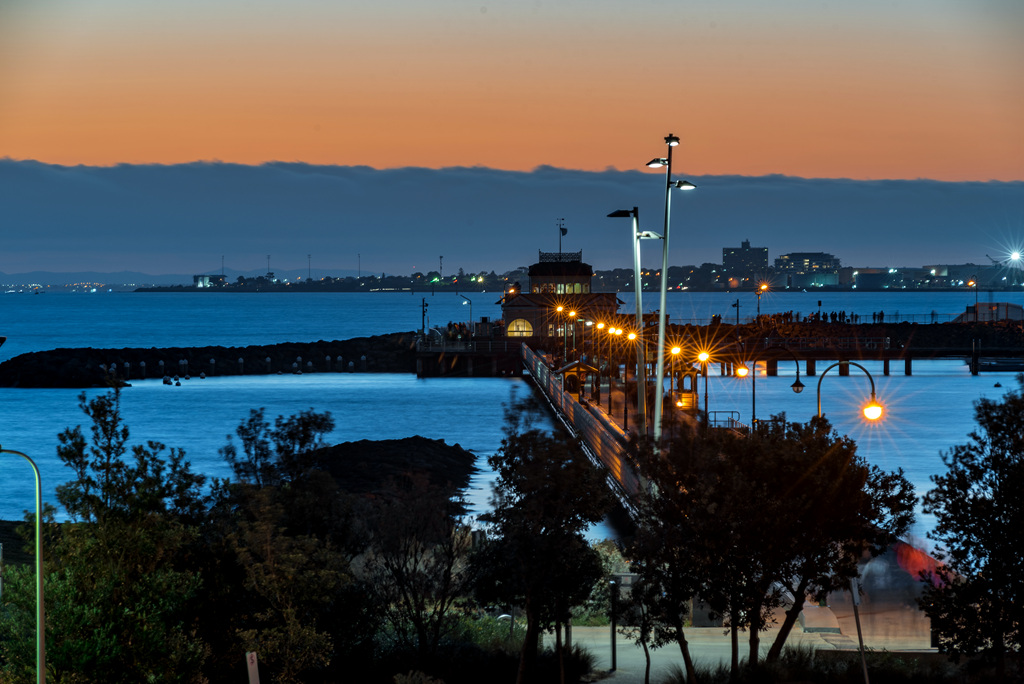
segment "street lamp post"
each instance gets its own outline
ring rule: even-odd
[[[608,339],[608,357],[614,357],[615,363],[615,375],[618,375],[618,356],[616,353],[618,345],[611,346],[615,339],[610,337]],[[609,363],[608,370],[608,416],[611,417],[611,367]],[[623,334],[623,328],[608,328],[608,335],[613,335],[617,337]],[[623,388],[623,399],[625,402],[626,392],[626,386],[624,381]]]
[[[751,366],[749,369],[744,365],[740,365],[735,372],[741,377],[745,377],[748,372],[751,374],[752,390],[752,406],[751,429],[756,429],[757,425],[756,410],[756,368],[758,360],[755,354],[755,358],[751,360]],[[798,394],[802,392],[805,386],[800,380],[799,371],[799,363],[795,355],[790,350],[780,347],[775,347],[775,349],[782,349],[790,353],[793,357],[796,367],[796,378],[794,382],[791,386],[792,391]]]
[[[768,290],[768,285],[765,283],[761,283],[758,287],[756,291],[757,297],[757,314],[758,322],[760,319],[760,308],[761,298],[762,294]]]
[[[671,191],[673,187],[688,190],[697,187],[686,181],[673,181],[671,177],[672,149],[679,144],[679,137],[670,134],[664,138],[667,148],[667,157],[652,159],[646,166],[653,168],[666,167],[666,182],[661,272],[657,347],[656,390],[654,413],[654,441],[656,445],[661,441],[661,425],[663,405],[665,362],[665,343],[668,254],[669,248]]]
[[[698,355],[698,360],[700,361],[705,382],[704,403],[704,426],[707,430],[709,417],[708,404],[708,370],[707,366],[709,361],[710,355],[705,351],[701,351]]]
[[[465,300],[469,305],[469,310],[470,314],[469,319],[469,336],[472,340],[474,333],[474,328],[472,310],[472,301],[464,295],[460,294],[458,295]]]
[[[642,293],[640,257],[639,243],[641,239],[660,238],[661,236],[647,231],[641,232],[639,228],[639,211],[637,206],[630,210],[617,210],[607,215],[611,218],[632,217],[632,242],[634,261],[635,299],[636,307],[636,326],[638,331],[643,331],[642,305]],[[637,344],[637,381],[646,387],[646,374],[644,366],[641,347]],[[638,410],[640,421],[646,427],[646,390],[638,393]]]
[[[563,366],[565,360],[567,356],[567,329],[565,325],[562,321],[562,317],[559,315],[557,320],[558,320],[559,325],[563,330]],[[561,304],[556,307],[556,312],[559,314],[563,312],[564,308]]]
[[[572,328],[572,335],[574,350],[574,356],[577,360],[581,360],[579,348],[577,344],[576,338],[577,320],[578,313],[574,310],[570,310],[568,314],[569,321],[571,322]]]
[[[869,402],[863,407],[862,411],[865,418],[872,421],[877,420],[882,416],[883,411],[883,407],[877,402],[873,378],[866,368],[858,363],[851,361],[839,361],[827,367],[822,373],[817,384],[817,417],[823,417],[821,405],[821,385],[825,375],[834,367],[844,365],[852,365],[857,367],[863,371],[867,376],[869,380],[871,388],[871,396]]]
[[[978,323],[978,285],[976,277],[972,277],[968,282],[968,286],[974,288],[975,298],[975,305],[974,314],[975,322]]]
[[[42,524],[41,481],[39,469],[33,460],[24,453],[0,447],[0,454],[9,454],[21,457],[28,462],[34,472],[35,486],[35,513],[34,526],[35,540],[36,590],[37,612],[36,618],[37,670],[37,684],[45,684],[46,673],[45,660],[45,612],[44,601],[42,537],[41,528]]]

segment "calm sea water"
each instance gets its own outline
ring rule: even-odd
[[[310,294],[48,293],[45,295],[0,295],[0,334],[9,338],[0,351],[0,361],[25,352],[63,347],[113,348],[261,344],[339,339],[419,329],[422,300],[428,304],[428,324],[436,325],[482,317],[499,318],[498,293],[445,294],[355,293]],[[185,449],[196,470],[212,476],[228,475],[218,451],[250,409],[264,407],[271,418],[307,409],[332,412],[338,425],[330,441],[401,438],[416,435],[457,443],[477,454],[481,464],[500,446],[503,411],[513,392],[527,391],[522,379],[418,379],[410,375],[311,374],[294,376],[192,379],[179,387],[166,387],[156,380],[137,382],[123,392],[123,410],[135,444],[150,440]],[[943,470],[939,453],[964,440],[973,427],[973,403],[981,396],[997,397],[1017,383],[1010,372],[971,376],[962,361],[914,362],[914,377],[902,376],[902,364],[893,364],[893,376],[883,377],[881,364],[864,363],[876,381],[878,397],[887,407],[885,421],[868,427],[859,420],[857,406],[868,394],[868,380],[862,373],[840,378],[833,369],[822,381],[823,410],[839,431],[856,439],[861,453],[871,462],[887,469],[903,468],[920,492],[928,488],[930,476]],[[44,499],[54,503],[53,489],[69,477],[55,455],[59,431],[84,422],[75,390],[0,389],[0,445],[31,455],[42,470]],[[761,298],[761,313],[792,311],[812,313],[821,299],[823,310],[908,316],[953,315],[974,303],[973,293],[768,293]],[[791,392],[793,364],[780,363],[780,377],[757,379],[757,417],[783,412],[792,420],[806,420],[816,411],[816,379],[803,378],[808,387],[800,396]],[[757,311],[755,294],[672,293],[668,299],[670,319],[705,319],[716,313],[731,321],[736,313],[730,305],[740,298],[741,319]],[[0,460],[0,519],[19,518],[33,503],[33,483],[27,464],[8,456]],[[752,409],[750,381],[712,374],[707,385],[711,411],[735,411],[740,420],[749,424]],[[468,498],[477,510],[486,505],[491,477],[485,471],[475,478]],[[1024,294],[996,293],[995,300],[1024,304]],[[657,308],[657,293],[646,293],[644,310]],[[623,292],[623,311],[632,311],[633,297]],[[923,519],[915,533],[923,537],[931,522]]]

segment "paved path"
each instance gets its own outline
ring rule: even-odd
[[[873,650],[931,652],[927,620],[915,609],[890,606],[883,609],[862,605],[861,618],[866,648]],[[797,625],[787,640],[787,647],[806,647],[818,650],[857,650],[858,642],[851,604],[833,605],[832,610],[842,632],[805,632]],[[686,630],[691,652],[696,664],[711,666],[722,664],[728,667],[731,657],[730,637],[723,628],[691,628]],[[642,650],[619,634],[616,639],[616,671],[601,681],[611,684],[644,684],[645,661]],[[611,627],[573,627],[573,642],[586,647],[596,658],[596,670],[607,671],[611,666]],[[677,646],[667,646],[652,652],[651,683],[656,684],[676,668],[682,668],[683,662]],[[775,627],[761,634],[762,652],[769,649],[779,629]],[[740,632],[740,658],[745,656],[747,648],[746,632]]]
[[[930,623],[912,600],[919,587],[896,565],[894,554],[889,553],[870,561],[861,571],[865,590],[859,609],[861,625],[866,650],[937,653],[930,645]],[[798,622],[787,640],[787,647],[808,647],[817,650],[858,650],[858,640],[853,607],[849,593],[837,593],[830,596],[827,609],[805,603],[805,623],[808,628],[830,631],[805,631]],[[695,663],[710,666],[729,664],[731,657],[730,637],[723,628],[688,628],[687,637]],[[610,684],[644,684],[645,662],[642,649],[618,634],[616,640],[616,671],[604,680]],[[611,666],[611,627],[573,627],[573,642],[586,647],[597,659],[595,669],[607,671]],[[652,652],[652,684],[662,681],[666,674],[683,665],[678,646],[668,646]],[[778,615],[776,625],[760,635],[762,652],[766,651],[774,641],[782,615]],[[747,652],[747,633],[740,632],[740,658]]]

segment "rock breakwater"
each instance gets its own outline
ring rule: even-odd
[[[336,372],[415,373],[415,333],[407,332],[337,341],[324,341],[236,347],[212,346],[201,347],[96,349],[92,348],[66,348],[22,354],[0,364],[0,387],[45,388],[83,388],[109,386],[111,382],[128,383],[134,380],[179,376],[225,376]]]

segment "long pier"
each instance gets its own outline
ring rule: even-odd
[[[881,361],[884,376],[898,371],[912,376],[914,361],[945,359],[964,360],[974,374],[987,370],[1024,370],[1024,330],[1017,321],[984,322],[948,323],[845,324],[808,322],[762,325],[758,324],[668,325],[666,339],[690,349],[701,347],[712,355],[711,365],[721,365],[723,374],[730,374],[737,365],[757,361],[765,364],[769,375],[776,375],[778,361],[787,359],[787,352],[798,357],[808,376],[815,376],[817,363],[840,361]],[[563,340],[549,337],[490,338],[478,336],[452,340],[432,334],[419,337],[416,346],[416,373],[422,377],[451,376],[497,376],[518,374],[521,369],[520,344],[524,343],[535,349],[546,349],[556,356],[562,352]],[[589,331],[579,345],[587,356],[604,357],[603,347],[610,342]],[[648,325],[639,336],[647,344],[648,358],[653,354],[656,326]],[[620,316],[619,327],[630,328],[632,324],[630,317]]]
[[[533,350],[527,344],[521,344],[521,355],[523,365],[553,410],[556,417],[572,434],[578,437],[585,452],[591,460],[607,468],[609,486],[629,512],[634,508],[632,497],[641,491],[642,484],[634,459],[636,448],[629,434],[618,425],[603,408],[565,391],[563,376],[556,373],[550,365],[551,357]],[[618,397],[609,394],[610,404],[619,406],[620,410],[627,411],[626,399],[620,392]]]

